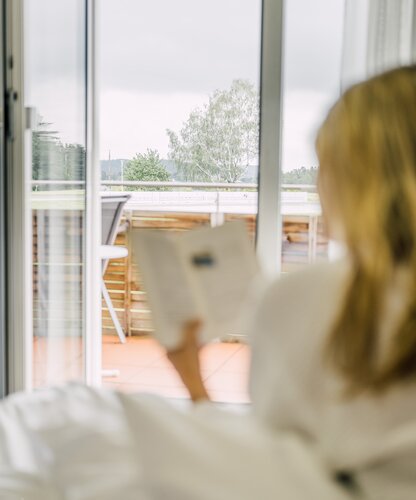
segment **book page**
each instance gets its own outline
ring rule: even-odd
[[[138,266],[140,275],[143,279],[145,289],[151,309],[155,330],[155,336],[166,348],[171,349],[179,344],[184,323],[193,319],[200,318],[202,313],[195,298],[195,292],[192,287],[192,282],[189,278],[187,265],[182,256],[176,238],[171,232],[145,229],[137,229],[132,231],[132,237],[133,257]]]
[[[203,332],[203,340],[207,341],[211,339],[231,334],[242,334],[242,327],[239,323],[240,318],[246,316],[243,307],[249,307],[246,301],[256,276],[260,273],[253,246],[249,239],[244,222],[231,222],[215,228],[195,230],[184,234],[181,240],[182,249],[188,264],[192,270],[192,278],[194,286],[203,305],[206,326]]]

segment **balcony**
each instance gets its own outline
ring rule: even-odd
[[[257,204],[256,185],[174,185],[158,185],[167,191],[131,191],[131,198],[125,206],[122,224],[125,230],[118,235],[116,243],[130,249],[127,258],[110,261],[104,279],[117,314],[127,338],[127,344],[120,344],[105,304],[102,309],[102,329],[103,369],[108,370],[119,370],[118,376],[102,379],[105,386],[121,390],[153,392],[172,397],[186,397],[186,391],[167,360],[163,350],[150,336],[153,330],[150,312],[140,278],[140,273],[133,261],[130,245],[132,232],[139,228],[154,228],[175,231],[186,231],[197,227],[218,225],[226,221],[241,219],[245,221],[254,245]],[[82,279],[82,263],[80,259],[82,245],[83,207],[74,190],[63,193],[67,198],[58,209],[48,210],[48,198],[59,196],[62,200],[62,192],[52,191],[33,192],[33,210],[34,320],[35,341],[34,345],[35,385],[42,385],[53,379],[57,381],[80,377],[82,373],[82,342],[79,337],[82,302],[80,283]],[[282,195],[283,231],[282,256],[282,270],[288,272],[327,256],[328,242],[323,232],[319,202],[312,186],[292,186],[285,186]],[[233,337],[206,346],[201,353],[202,372],[207,385],[215,401],[248,402],[247,385],[250,353],[244,338]],[[107,182],[102,185],[104,191],[130,189],[132,184],[144,190],[149,183],[127,183]],[[65,290],[68,300],[65,308],[55,306],[52,285]],[[71,242],[65,250],[65,258],[62,262],[62,246],[54,249],[50,239],[56,235]],[[55,358],[66,360],[55,367],[48,361],[48,349],[62,353]],[[53,332],[53,338],[42,336],[45,331]],[[58,279],[47,280],[52,271]],[[54,251],[59,257],[58,262],[54,258]]]
[[[130,248],[131,231],[146,228],[183,231],[209,225],[213,226],[228,221],[241,219],[245,221],[251,238],[254,243],[257,203],[257,192],[241,191],[241,187],[233,185],[233,191],[207,191],[132,192],[132,197],[126,205],[124,213],[124,224],[127,230],[118,236],[116,243]],[[311,186],[305,186],[308,191],[296,186],[293,191],[284,191],[282,196],[283,230],[283,247],[282,272],[289,272],[314,261],[327,258],[328,242],[323,232],[319,202]],[[141,287],[139,274],[132,260],[132,251],[126,259],[111,261],[105,275],[106,284],[124,330],[129,335],[138,335],[150,333],[152,329],[149,309],[146,303],[145,293]],[[108,312],[104,307],[103,312],[103,334],[115,334]],[[107,186],[114,183],[103,183]]]

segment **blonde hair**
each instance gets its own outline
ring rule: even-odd
[[[398,383],[416,379],[416,66],[395,69],[352,87],[346,91],[330,111],[318,134],[316,145],[320,164],[319,185],[323,208],[330,224],[332,220],[340,220],[343,236],[351,258],[353,271],[343,304],[326,345],[326,353],[330,362],[346,379],[349,392],[373,391],[380,392]],[[379,324],[385,291],[397,268],[403,265],[409,270],[411,282],[410,298],[400,324],[393,335],[387,356],[380,362]]]

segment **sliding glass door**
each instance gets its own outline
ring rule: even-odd
[[[14,261],[12,268],[17,281],[11,316],[15,319],[11,356],[23,368],[12,388],[39,387],[74,379],[99,384],[101,367],[120,375],[104,381],[114,388],[122,379],[142,390],[160,361],[142,355],[143,347],[130,347],[152,331],[151,315],[129,247],[131,232],[140,227],[156,227],[180,231],[236,219],[245,220],[266,272],[287,271],[325,256],[327,242],[321,237],[320,208],[312,178],[317,169],[310,138],[325,106],[337,94],[343,17],[343,0],[320,0],[320,9],[312,9],[308,0],[230,0],[205,4],[184,0],[172,4],[166,0],[149,3],[124,0],[122,9],[116,0],[101,0],[101,15],[94,16],[94,0],[7,0],[16,13],[13,46],[20,46],[12,69],[16,111],[12,192],[16,193],[11,251]],[[117,243],[128,248],[128,258],[111,260],[104,279],[111,300],[104,305],[102,325],[100,296],[101,264],[99,257],[101,200],[127,190],[130,197],[123,211]],[[101,84],[101,162],[95,162],[94,109],[94,17],[100,22]],[[127,346],[121,345],[115,329],[114,313],[128,337]],[[170,369],[160,360],[167,379],[171,380]],[[233,382],[236,368],[231,362],[229,378]],[[101,334],[104,333],[104,354],[101,359]],[[240,354],[247,368],[248,354]],[[218,392],[222,391],[222,381],[218,379]],[[224,365],[219,356],[215,366]]]
[[[100,221],[98,190],[98,172],[95,162],[95,127],[94,32],[95,4],[94,0],[25,0],[24,13],[25,109],[31,120],[30,152],[27,156],[26,167],[30,173],[30,220],[29,225],[33,280],[32,365],[32,380],[35,387],[76,380],[92,383],[99,381],[100,359],[100,291],[99,284],[101,264],[99,255]]]
[[[112,302],[103,304],[103,347],[104,385],[127,391],[149,391],[171,396],[186,394],[159,347],[152,340],[152,314],[130,244],[134,232],[139,228],[154,228],[180,232],[203,226],[215,226],[231,220],[244,219],[266,273],[288,272],[327,256],[328,243],[323,233],[315,182],[317,163],[313,150],[313,132],[330,101],[336,97],[340,87],[341,48],[344,0],[320,0],[317,10],[308,0],[217,0],[209,2],[156,0],[150,3],[124,0],[122,10],[117,0],[102,0],[99,21],[101,150],[100,161],[102,197],[111,197],[127,190],[129,199],[124,207],[122,228],[115,243],[127,249],[127,258],[111,260],[103,277]],[[245,387],[249,355],[244,336],[229,332],[234,344],[223,342],[207,347],[203,354],[205,379],[213,397],[221,401],[247,401]],[[127,336],[127,344],[121,344],[114,319],[114,313]]]
[[[190,0],[139,2],[135,0],[117,0],[101,0],[99,20],[100,88],[100,159],[102,198],[128,193],[129,199],[124,207],[122,228],[115,243],[128,249],[127,258],[110,260],[104,278],[112,303],[103,303],[103,350],[104,384],[109,387],[130,391],[149,391],[173,397],[187,395],[160,348],[152,338],[152,315],[141,280],[140,270],[133,264],[131,242],[135,230],[146,228],[162,229],[178,233],[204,226],[217,226],[232,220],[245,221],[254,246],[256,234],[259,157],[261,26],[262,0],[213,0],[206,2]],[[208,347],[204,354],[204,376],[214,398],[224,401],[246,401],[245,378],[248,361],[248,348],[243,343],[224,343]],[[112,315],[112,306],[127,337],[127,344],[121,344]],[[230,332],[234,341],[240,332]]]
[[[33,288],[33,383],[34,387],[52,384],[70,379],[84,380],[83,317],[83,270],[84,254],[86,143],[86,2],[82,0],[68,0],[57,2],[53,0],[26,0],[24,5],[25,37],[25,106],[31,112],[31,155],[28,159],[32,184],[30,193]]]
[[[9,138],[10,204],[17,208],[8,227],[16,226],[8,234],[12,272],[17,278],[11,294],[9,336],[12,381],[10,391],[60,384],[70,380],[93,382],[99,353],[92,354],[95,337],[98,333],[93,326],[100,321],[92,319],[99,313],[99,276],[98,243],[99,225],[94,194],[94,167],[93,44],[94,0],[88,0],[8,0],[8,54],[14,64],[8,66],[8,83],[13,93],[13,106],[9,115],[14,128]]]

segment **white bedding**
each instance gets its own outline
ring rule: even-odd
[[[251,417],[223,411],[207,404],[191,408],[178,409],[166,400],[147,395],[129,396],[102,390],[95,390],[79,385],[70,385],[27,395],[16,395],[0,404],[0,500],[7,500],[151,500],[267,500],[271,499],[298,500],[341,500],[348,498],[330,479],[312,453],[295,436],[278,434],[259,426]]]

